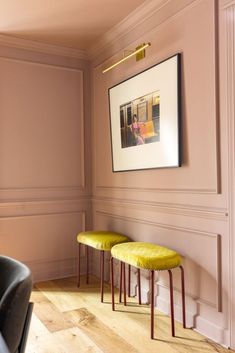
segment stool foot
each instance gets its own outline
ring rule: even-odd
[[[100,289],[101,297],[101,301],[103,304],[104,290],[104,253],[103,249],[100,253]]]
[[[128,295],[129,299],[131,296],[130,291],[131,277],[131,265],[128,265]]]
[[[139,305],[141,305],[141,280],[140,269],[137,269],[138,284],[138,295]]]
[[[170,299],[171,315],[171,324],[172,332],[172,336],[175,337],[175,333],[174,318],[174,306],[173,289],[173,279],[171,270],[168,270],[169,275],[170,289]]]
[[[125,263],[122,263],[123,275],[123,288],[124,302],[124,306],[128,305],[127,304],[126,299],[126,278],[125,267]]]
[[[119,277],[120,275],[119,282],[119,303],[123,302],[122,301],[122,263],[120,260],[119,269]]]
[[[86,252],[86,284],[89,284],[89,248],[86,244],[85,248]]]
[[[151,271],[151,339],[154,339],[154,271]]]
[[[185,301],[185,285],[184,274],[184,270],[182,266],[180,266],[181,274],[181,283],[182,299],[182,316],[183,324],[183,328],[186,328],[186,318]]]
[[[113,263],[113,257],[111,257],[110,261],[110,265],[111,281],[111,290],[112,306],[112,310],[115,311],[114,293],[114,278]]]
[[[78,289],[80,286],[80,263],[81,247],[81,243],[78,243],[78,258],[77,269],[78,273],[77,284]]]

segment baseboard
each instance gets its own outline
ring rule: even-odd
[[[220,327],[200,316],[187,310],[186,309],[186,324],[187,328],[191,328],[197,332],[221,345],[228,348],[229,344],[229,337],[226,330]],[[170,305],[169,301],[161,297],[157,297],[157,309],[167,315],[170,315]],[[181,306],[174,304],[174,310],[175,320],[182,323]],[[185,308],[187,309],[187,304]]]
[[[31,269],[33,275],[33,279],[34,283],[38,282],[43,281],[74,276],[76,275],[77,262],[77,258],[69,258],[65,259],[43,260],[28,261],[24,263]],[[85,271],[83,261],[81,261],[81,273],[82,275]]]
[[[229,342],[227,341],[226,343],[226,330],[222,328],[207,320],[199,315],[199,316],[196,317],[195,324],[195,331],[196,331],[214,341],[222,345],[227,347],[229,346]]]

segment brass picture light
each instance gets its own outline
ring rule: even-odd
[[[103,70],[102,73],[105,73],[122,63],[133,56],[136,56],[136,61],[143,59],[145,56],[145,49],[151,45],[151,44],[149,41],[148,43],[144,43],[140,45],[133,51],[129,54],[125,56],[121,59],[115,63],[108,67]]]

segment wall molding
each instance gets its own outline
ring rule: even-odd
[[[149,225],[158,227],[163,229],[172,230],[183,232],[192,233],[197,235],[210,237],[214,238],[219,236],[217,233],[202,231],[194,228],[186,227],[182,227],[174,225],[151,221],[144,219],[127,216],[116,215],[112,213],[106,212],[107,211],[95,210],[96,214],[100,214],[106,216],[116,219],[134,222],[136,223]]]
[[[80,131],[78,131],[78,138],[80,142],[80,146],[79,150],[81,161],[81,165],[79,169],[79,176],[80,182],[76,185],[66,186],[68,185],[62,185],[55,187],[52,185],[48,185],[44,187],[37,186],[29,187],[0,188],[0,196],[1,200],[12,200],[12,196],[14,199],[14,192],[16,200],[23,198],[28,199],[41,198],[48,197],[45,195],[53,195],[56,197],[72,197],[71,193],[74,193],[76,198],[80,192],[84,193],[85,191],[86,178],[85,177],[85,150],[84,146],[85,138],[85,126],[84,103],[84,73],[82,69],[49,64],[39,63],[34,61],[30,61],[22,59],[18,59],[5,57],[0,56],[0,60],[9,62],[13,62],[22,63],[28,65],[33,65],[39,67],[47,67],[53,70],[72,71],[77,72],[79,76],[79,81],[80,87],[79,87],[81,98],[81,106],[78,114],[81,118],[80,127]],[[0,36],[0,45],[1,43],[1,34]]]
[[[15,48],[47,54],[51,54],[59,56],[63,56],[73,58],[85,60],[87,60],[87,54],[85,50],[71,48],[67,47],[63,47],[58,45],[49,44],[42,42],[34,41],[17,37],[12,36],[4,34],[0,34],[0,45]]]
[[[111,45],[115,41],[121,38],[125,33],[130,31],[142,22],[146,20],[156,12],[157,12],[171,0],[153,0],[139,6],[126,17],[104,34],[96,44],[89,48],[88,52],[88,56],[91,61],[97,54],[98,54],[106,47]]]
[[[229,279],[230,277],[229,286],[229,316],[230,338],[230,343],[232,348],[235,348],[235,269],[235,260],[234,256],[235,248],[235,241],[234,237],[235,231],[235,188],[234,184],[235,180],[235,122],[235,78],[234,80],[235,72],[235,54],[234,56],[235,48],[235,1],[229,1],[224,3],[228,5],[224,9],[225,30],[226,48],[226,56],[225,54],[226,62],[226,105],[227,111],[228,133],[228,144],[227,148],[228,158],[228,198],[230,218],[229,219]]]
[[[90,196],[86,195],[88,196],[83,196],[77,199],[69,199],[47,200],[31,201],[11,202],[7,202],[9,203],[4,202],[0,204],[0,219],[12,217],[28,217],[38,215],[48,215],[57,214],[72,213],[87,209],[90,207]]]
[[[33,279],[34,283],[41,281],[50,280],[52,280],[56,278],[61,278],[73,276],[76,274],[76,257],[70,257],[72,258],[60,259],[48,259],[29,261],[25,260],[24,263],[29,267],[33,274]]]
[[[50,280],[61,278],[69,277],[77,275],[77,256],[73,257],[60,259],[54,258],[55,259],[48,258],[50,259],[36,260],[30,261],[26,260],[22,260],[31,270],[33,274],[33,279],[34,283],[41,281]],[[85,231],[86,227],[86,212],[74,212],[82,215],[82,231]],[[85,255],[81,252],[81,274],[85,273]],[[67,213],[62,213],[65,214]]]
[[[81,178],[81,185],[82,189],[85,189],[86,178],[85,173],[85,128],[85,92],[84,94],[85,89],[84,84],[85,86],[84,77],[84,73],[82,70],[82,79],[80,83],[81,97],[81,101],[82,101],[80,113],[81,115],[81,124],[80,129],[82,132],[80,138],[80,150],[81,164],[80,168]]]
[[[229,344],[226,339],[226,329],[217,326],[215,322],[213,322],[206,320],[203,316],[199,315],[195,318],[196,322],[196,327],[195,331],[198,332],[204,336],[206,336],[212,340],[219,343],[227,348],[228,348]],[[221,349],[217,346],[216,343],[209,341],[211,340],[206,340],[207,343],[211,345],[213,349],[217,352]]]
[[[1,201],[5,203],[10,202],[25,202],[37,200],[48,201],[54,200],[58,200],[76,199],[80,197],[88,195],[89,193],[84,186],[62,186],[58,187],[49,186],[45,187],[40,187],[24,188],[26,187],[18,188],[0,188],[0,195]]]
[[[235,5],[235,0],[223,0],[222,8],[225,10],[226,9]]]
[[[187,204],[166,203],[164,202],[150,201],[142,200],[141,198],[136,200],[128,198],[122,199],[124,198],[93,197],[93,202],[97,204],[101,203],[102,205],[106,203],[113,206],[120,206],[124,208],[131,209],[142,209],[151,211],[164,213],[168,214],[183,215],[188,217],[192,217],[209,219],[221,221],[228,221],[228,213],[227,209],[222,208],[198,206]]]
[[[218,188],[207,189],[203,189],[197,188],[199,189],[189,188],[153,188],[141,187],[137,188],[129,186],[128,187],[116,186],[115,187],[102,185],[96,185],[96,191],[105,191],[103,192],[110,191],[135,191],[139,192],[158,193],[170,193],[191,194],[218,194],[217,189]]]
[[[156,284],[160,287],[164,288],[168,290],[169,290],[169,286],[159,280],[156,280]],[[186,296],[191,298],[192,299],[196,301],[199,301],[199,299],[194,295],[192,293],[186,292]],[[181,289],[177,288],[178,287],[173,286],[173,290],[181,295]],[[215,308],[216,307],[213,303],[209,302],[208,301],[208,305],[209,305]],[[201,301],[203,301],[202,298]]]
[[[74,214],[81,215],[84,223],[86,218],[86,211],[83,209],[77,209],[75,210],[63,210],[56,212],[58,211],[53,211],[46,213],[45,212],[39,213],[22,214],[6,216],[0,217],[0,220],[8,220],[9,218],[12,219],[22,219],[35,218],[39,218],[52,217],[58,215],[65,216]],[[83,228],[84,229],[85,225]]]
[[[16,254],[15,258],[29,266],[33,274],[33,278],[34,282],[66,277],[74,276],[76,274],[77,262],[77,255],[74,251],[70,251],[66,257],[59,257],[61,253],[60,251],[57,253],[53,251],[52,257],[48,257],[48,252],[45,251],[45,255],[42,251],[39,256],[35,248],[36,252],[33,257],[30,255],[22,255],[21,252]],[[75,219],[80,219],[79,227],[78,231],[84,231],[86,228],[86,223],[89,222],[90,214],[85,210],[75,211],[65,212],[46,214],[22,215],[11,217],[5,217],[1,218],[1,221],[12,221],[10,220],[19,221],[23,221],[27,222],[29,218],[36,220],[45,219],[53,219],[57,223],[59,216],[59,222],[61,219],[61,217],[65,217],[65,221],[69,215],[70,217],[75,215]],[[1,235],[3,242],[9,234],[3,230],[4,228],[3,226],[2,229]],[[84,271],[84,267],[85,263],[84,259],[84,255],[82,252],[82,271]],[[65,232],[63,236],[64,241],[68,241],[68,234]],[[10,248],[9,251],[9,256],[11,256],[10,253]],[[45,250],[47,245],[45,243]],[[75,240],[74,247],[76,244]],[[55,244],[55,246],[59,244]],[[70,239],[71,242],[71,236]]]
[[[142,25],[142,23],[149,20],[158,14],[161,10],[165,9],[170,3],[171,9],[171,13],[166,12],[164,22],[173,16],[192,3],[199,0],[183,0],[182,5],[172,0],[152,0],[142,4],[128,16],[121,21],[115,26],[114,26],[102,36],[98,42],[88,50],[88,56],[90,60],[94,60],[96,56],[100,54],[109,47],[118,42],[123,40],[122,39],[126,34],[136,30],[137,27]],[[159,25],[163,22],[155,23],[155,27]]]
[[[2,55],[0,57],[1,60],[7,61],[20,62],[35,65],[45,67],[53,68],[57,68],[63,70],[78,72],[80,72],[82,75],[84,70],[80,68],[73,67],[62,65],[55,64],[51,63],[46,63],[39,61],[32,60],[25,58],[24,59],[16,57],[10,57]]]
[[[157,299],[157,303],[156,308],[160,311],[167,315],[169,318],[170,314],[170,305],[169,296],[166,297],[168,298],[159,297],[158,295]],[[194,318],[195,316],[193,312],[191,311],[189,306],[187,304],[186,306],[186,324],[187,328],[190,328],[195,329],[194,326]],[[178,304],[174,303],[174,317],[175,321],[182,323],[182,306]]]

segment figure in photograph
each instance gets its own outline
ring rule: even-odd
[[[136,145],[140,145],[144,144],[144,139],[142,135],[141,134],[141,123],[139,121],[137,114],[134,114],[132,120],[131,129],[133,136],[134,140],[134,144]]]

